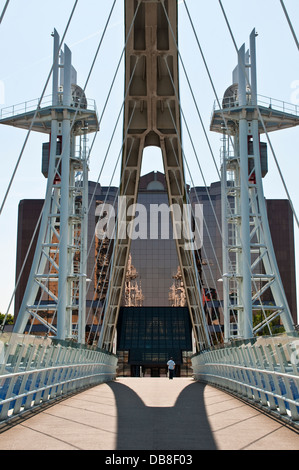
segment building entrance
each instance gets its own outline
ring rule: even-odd
[[[131,377],[168,377],[168,368],[165,366],[154,365],[149,365],[142,366],[136,365],[131,365]],[[180,377],[180,365],[176,365],[175,377]]]
[[[122,307],[120,311],[118,326],[118,337],[117,350],[119,358],[119,373],[133,377],[166,377],[168,373],[167,362],[172,356],[176,364],[176,376],[181,376],[181,367],[185,365],[185,370],[182,375],[186,375],[188,367],[186,360],[188,353],[192,354],[191,327],[190,318],[188,308],[176,307]]]

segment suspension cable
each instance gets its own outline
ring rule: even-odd
[[[173,122],[174,128],[175,126],[177,136],[182,153],[183,159],[188,170],[189,175],[194,188],[194,183],[192,173],[189,165],[186,158],[179,132],[175,123],[175,119],[172,111],[168,102],[169,111]],[[208,227],[206,222],[205,217],[203,217],[205,228],[207,231],[208,237],[211,244],[212,249],[216,259],[217,259],[212,240],[210,235],[210,231]],[[205,271],[203,268],[203,264],[198,252],[198,248],[196,248],[200,262],[203,276],[206,283],[208,289],[211,289],[207,282],[207,279]],[[219,299],[220,298],[215,280],[211,270],[210,263],[208,263],[208,267],[210,272],[211,279],[212,279]],[[193,216],[195,223],[195,229],[199,230],[198,224],[194,214],[193,208],[191,204],[191,213]],[[198,278],[198,281],[203,289],[203,284],[197,273],[196,274]],[[216,339],[217,337],[215,327],[211,320],[215,335]],[[176,152],[174,152],[177,164],[178,166],[178,158]],[[215,313],[220,325],[220,319],[215,310]],[[214,342],[211,333],[209,331],[210,338],[214,344]],[[203,251],[206,257],[206,250],[203,244]],[[196,192],[196,197],[198,205],[200,203]],[[208,315],[212,321],[211,314],[208,310]],[[185,189],[187,193],[187,186],[185,181]],[[176,178],[177,185],[179,186],[177,180]],[[190,199],[189,195],[188,197],[189,201]]]
[[[102,173],[104,167],[108,156],[110,147],[125,103],[125,100],[130,88],[131,82],[133,78],[139,59],[137,59],[133,70],[130,79],[129,83],[125,92],[125,96],[120,110],[118,116],[108,148],[106,152],[102,167],[99,173],[88,210],[88,214],[91,208]],[[128,33],[122,53],[117,69],[118,70],[122,57],[126,49],[127,43],[131,33],[134,23],[136,17],[139,9],[140,3],[139,3],[129,29]],[[99,296],[96,311],[99,307],[104,287],[107,277],[109,271],[109,267],[112,259],[111,257],[103,284],[102,290]],[[95,269],[103,244],[104,239],[103,237],[93,268],[92,275],[94,274]],[[104,266],[102,266],[101,274],[100,275],[97,284],[94,288],[94,293],[96,296],[101,277],[102,275]],[[113,177],[112,177],[110,181],[109,187],[106,193],[104,204],[106,203],[110,187],[111,187]],[[94,234],[90,244],[88,255],[88,257],[95,238],[95,234]],[[119,187],[117,193],[115,196],[113,206],[115,205],[117,196],[118,196],[120,189]],[[88,319],[92,310],[92,306],[91,306],[88,313],[87,318]],[[121,150],[120,150],[116,165],[118,164],[119,159],[121,154]],[[111,246],[112,238],[109,243],[108,252]],[[115,79],[114,76],[113,82],[110,88],[110,92]],[[122,149],[125,136],[123,136],[123,141],[121,147]],[[134,112],[133,111],[130,121],[132,120]],[[104,106],[105,111],[107,100]],[[89,284],[87,292],[89,291],[90,286]],[[125,169],[127,166],[127,161],[125,164]],[[98,332],[99,324],[98,322],[97,330]],[[125,133],[125,135],[127,134],[128,128]],[[113,173],[113,176],[115,171],[116,166]]]
[[[120,118],[123,111],[124,106],[126,97],[128,93],[139,59],[138,58],[133,69],[127,89],[125,92],[125,96],[116,121],[103,162],[97,179],[89,205],[88,210],[88,215],[95,197],[97,188],[99,184],[103,170],[107,160],[110,149],[118,124]],[[124,52],[134,24],[135,19],[137,15],[140,4],[139,3],[130,27],[128,33],[122,53],[110,88],[108,97],[105,103],[103,111],[102,118],[106,108],[108,99],[116,77]],[[94,273],[95,269],[103,244],[103,238],[93,267],[92,276]],[[94,232],[89,248],[88,253],[88,257],[92,248],[95,238],[95,234]],[[104,204],[106,203],[110,187],[111,187],[113,177],[112,177],[110,181],[109,187],[106,193]],[[118,158],[113,173],[114,174],[121,155],[121,149]],[[97,285],[94,289],[94,293],[96,296],[99,283],[98,281]],[[100,294],[96,310],[98,309],[101,297]],[[92,307],[91,305],[87,318],[88,319],[90,315]],[[115,205],[117,195],[116,194],[114,201]],[[89,284],[87,291],[88,294],[90,286]],[[111,244],[111,239],[108,247],[110,248]],[[134,118],[132,114],[131,119]],[[119,188],[117,193],[119,195]],[[123,146],[123,141],[121,147]],[[127,165],[126,162],[125,169]],[[106,275],[107,277],[108,269]],[[103,266],[102,269],[103,272]]]
[[[37,234],[38,228],[42,217],[43,209],[42,209],[39,216],[36,226],[29,245],[19,274],[18,277],[14,290],[5,313],[4,316],[2,323],[0,326],[0,332],[2,332],[4,328],[5,323],[9,314],[9,311],[11,307],[13,300],[19,285],[26,264],[28,259],[31,248],[32,248],[35,237]],[[43,208],[44,206],[46,204],[43,204]]]
[[[165,7],[164,6],[164,11],[175,42],[178,53],[187,81],[191,93],[201,125],[203,129],[214,164],[220,180],[220,175],[210,141],[201,116],[187,72],[174,35]],[[204,182],[206,191],[215,220],[217,226],[222,240],[223,240],[222,230],[219,225],[219,222],[214,209],[206,182],[190,132],[180,101],[177,89],[176,91],[176,96],[180,105],[182,115],[196,159],[200,172]],[[199,49],[215,96],[220,108],[221,108],[220,102],[214,84],[206,59],[198,38],[192,19],[186,4],[185,2],[185,6],[196,40]],[[207,231],[217,264],[217,265],[220,272],[220,268],[211,239],[208,228],[206,227]],[[187,165],[191,179],[192,181],[193,179],[185,156],[185,164]],[[223,114],[223,119],[228,132],[227,122]],[[172,80],[169,68],[165,60],[171,81]],[[198,196],[196,193],[197,202],[199,203]],[[232,145],[234,148],[234,144],[232,141]],[[229,206],[230,212],[232,208]],[[233,261],[229,260],[230,264]],[[173,86],[174,88],[174,83],[172,81]],[[204,219],[205,227],[206,223]]]
[[[183,111],[181,102],[172,77],[170,70],[168,66],[167,61],[165,61],[166,66],[176,95],[186,129],[196,158],[197,164],[199,169],[205,185],[205,189],[209,200],[209,203],[215,219],[216,225],[218,228],[221,238],[223,238],[222,231],[219,224],[211,198],[211,196],[206,183],[203,171],[201,166],[187,121],[185,115]],[[218,267],[219,275],[222,276],[222,274],[218,260],[212,240],[209,228],[206,221],[205,216],[203,219],[205,227],[217,266]],[[195,187],[195,185],[190,167],[187,160],[183,147],[182,142],[180,142],[181,149],[185,164],[188,170],[189,176],[191,180],[193,187]],[[208,266],[211,278],[213,281],[215,289],[219,300],[220,298],[216,282],[211,270],[210,263],[208,263]],[[197,108],[201,123],[205,132],[205,135],[208,140],[209,147],[213,157],[214,157],[212,149],[200,115],[198,107]],[[204,275],[207,287],[209,288],[206,277],[204,269],[202,269],[203,275]],[[195,192],[197,203],[200,204],[197,192]],[[169,108],[172,118],[174,126],[175,125],[174,121],[173,114]],[[182,64],[184,68],[186,74],[186,70],[184,64]],[[206,253],[204,245],[203,247],[204,253]],[[192,95],[194,98],[194,94],[192,91]],[[178,131],[177,132],[178,139],[179,138]],[[188,80],[189,86],[191,86],[189,81]],[[182,61],[181,55],[180,57],[181,61]],[[213,158],[213,159],[215,163],[215,158]],[[201,268],[203,265],[201,262]]]
[[[107,159],[110,149],[119,121],[122,111],[124,104],[124,100],[116,121],[111,138],[110,139],[108,147],[100,173],[101,175]],[[108,197],[109,191],[111,187],[112,183],[122,152],[123,142],[122,142],[120,151],[119,152],[110,181],[108,189],[105,196],[104,204],[106,204]],[[93,276],[95,272],[96,267],[103,245],[104,238],[103,238],[100,245],[96,259],[93,266],[92,275]],[[95,238],[95,234],[94,232],[89,248],[87,258],[89,257],[91,249],[92,249]],[[90,211],[91,205],[96,193],[96,189],[95,187],[93,194],[89,207],[88,214]],[[113,204],[113,208],[115,205],[117,196],[119,195],[119,187],[117,193],[115,196]],[[94,295],[96,295],[99,281],[94,289]],[[91,306],[89,312],[86,318],[89,318],[91,311]],[[112,242],[112,238],[111,239],[108,248],[109,250]],[[134,113],[134,109],[132,113],[131,120],[132,120]],[[133,79],[134,71],[133,71],[131,79]],[[90,286],[89,284],[87,291],[88,293]],[[125,135],[128,133],[128,129],[127,128]],[[126,161],[125,170],[127,166],[127,162]],[[101,296],[99,296],[99,301],[100,301]],[[127,95],[128,90],[125,94]],[[98,182],[100,179],[99,175]],[[128,88],[129,91],[130,84]],[[99,302],[97,307],[99,306]],[[103,272],[103,266],[102,269]]]
[[[296,45],[299,51],[299,42],[297,38],[296,34],[291,21],[288,13],[283,0],[280,0],[281,5],[285,14],[286,18],[290,28],[295,41]]]
[[[195,29],[194,24],[187,5],[186,0],[183,0],[184,6],[192,28],[202,59],[209,79],[212,88],[218,105],[221,111],[222,107],[215,87],[206,59]],[[234,142],[231,137],[227,124],[227,121],[224,116],[224,114],[222,111],[222,115],[226,129],[227,133],[229,136],[231,143],[233,149],[235,147]],[[217,169],[217,164],[216,167]]]
[[[7,0],[5,5],[1,14],[0,20],[0,24],[1,24],[6,12],[7,8],[9,4],[10,0]]]
[[[100,274],[99,274],[96,287],[94,288],[94,292],[95,296],[97,295],[100,282],[102,281],[102,287],[101,291],[98,295],[97,306],[95,310],[97,311],[100,307],[101,301],[104,295],[103,291],[105,286],[105,283],[108,282],[108,274],[112,264],[115,253],[115,243],[113,244],[113,239],[117,237],[117,229],[118,221],[114,226],[113,233],[111,236],[107,250],[107,254],[110,251],[112,244],[113,246],[112,254],[108,262],[105,278],[103,280],[103,271],[105,266],[103,262]],[[111,178],[109,186],[105,196],[104,204],[106,203],[114,174],[116,167],[121,156],[122,152],[123,143],[122,143],[121,147],[115,168]],[[123,141],[124,142],[128,133],[130,124],[132,120],[135,113],[136,104],[135,104],[125,133]],[[102,237],[101,245],[98,249],[97,259],[94,264],[94,268],[92,274],[94,276],[94,271],[103,246],[103,244],[105,237]],[[101,316],[103,313],[103,326],[105,322],[106,311],[104,308],[107,303],[107,294],[102,305],[102,309]],[[113,201],[112,206],[115,207],[120,191],[120,186],[119,186],[116,193]],[[125,163],[124,168],[126,170],[128,162],[130,158],[132,147],[129,152]],[[126,193],[129,182],[129,178],[124,189],[124,193]],[[91,306],[88,313],[87,318],[89,318],[93,306]],[[98,331],[101,322],[98,322],[97,329],[95,333],[95,337]],[[133,79],[134,72],[132,76]],[[94,321],[95,315],[93,319]]]
[[[183,67],[191,93],[193,99],[196,106],[196,109],[208,143],[214,162],[217,172],[218,170],[216,162],[213,153],[212,148],[209,141],[198,107],[190,82],[188,75],[181,56],[173,29],[169,19],[168,14],[164,5],[163,6],[164,12],[176,46],[177,52]],[[176,133],[178,138],[183,157],[193,183],[193,180],[189,165],[187,163],[178,129],[176,129]],[[181,105],[178,92],[173,81],[171,72],[170,71],[166,59],[165,64],[173,87],[175,91],[176,97],[181,109]],[[170,115],[171,115],[174,127],[176,128],[176,124],[171,109],[169,109]],[[214,279],[209,264],[209,268],[212,280],[214,281],[216,293],[217,291],[217,287]],[[186,122],[185,121],[190,139],[194,150],[194,145]],[[209,230],[204,219],[205,226],[210,240],[211,241]],[[206,185],[206,189],[209,199],[213,211],[213,208],[207,187]],[[197,161],[200,170],[204,181],[205,181],[199,162],[197,158]],[[206,282],[207,283],[206,275],[203,269],[202,272]],[[174,152],[178,165],[178,158],[175,151]],[[196,281],[201,284],[203,283],[199,279]],[[197,202],[199,202],[197,193],[196,195]],[[214,250],[213,243],[211,242],[212,249]],[[201,257],[199,255],[200,262],[202,266]],[[186,181],[185,183],[185,189],[187,192]],[[191,206],[191,212],[194,210]],[[195,223],[197,223],[196,219],[194,217]],[[218,222],[214,211],[215,218]],[[198,277],[198,273],[195,273],[197,276]],[[195,155],[197,155],[195,150]],[[213,339],[211,338],[211,339],[213,343]],[[210,315],[210,312],[207,313]],[[205,253],[205,247],[204,250]]]
[[[222,115],[225,126],[227,130],[229,139],[232,143],[232,147],[234,148],[234,144],[232,141],[227,124],[227,121],[225,117],[214,85],[213,80],[211,75],[201,46],[190,14],[186,3],[184,0],[184,5],[188,15],[191,25],[193,31],[205,66],[209,79],[217,101],[218,105],[221,110]],[[211,151],[214,163],[215,165],[215,159],[213,156],[213,151],[211,150],[211,146],[205,129],[204,128],[206,139],[208,140],[210,151]],[[243,244],[241,234],[239,234],[240,241],[242,246]],[[223,237],[221,229],[219,227],[219,231],[222,237]],[[199,117],[202,125],[203,125],[202,120],[200,114]],[[186,75],[185,67],[183,63],[183,69]],[[187,77],[189,87],[191,86],[188,78]],[[215,215],[217,225],[219,226],[218,221]],[[197,105],[196,107],[198,114],[199,112]],[[199,162],[197,157],[197,162],[200,168]],[[230,204],[229,210],[232,214]],[[194,98],[195,100],[193,92],[192,93],[193,100]],[[180,57],[182,62],[181,55]],[[228,261],[231,263],[231,260]],[[174,33],[173,36],[174,38]],[[208,189],[207,192],[208,194]],[[255,285],[255,280],[254,283]]]

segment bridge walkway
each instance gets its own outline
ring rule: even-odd
[[[163,450],[299,450],[299,433],[228,394],[212,387],[196,382],[190,378],[178,378],[171,380],[164,378],[119,378],[114,382],[99,385],[68,398],[4,430],[0,433],[0,450]]]

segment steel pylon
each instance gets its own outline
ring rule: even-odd
[[[128,215],[137,200],[143,149],[148,146],[155,146],[161,148],[167,186],[169,205],[178,208],[180,215],[184,213],[183,207],[188,201],[182,156],[180,110],[178,91],[179,87],[177,38],[177,0],[160,1],[146,0],[139,1],[125,0],[125,32],[126,42],[125,65],[125,91],[123,147],[120,188],[119,194],[121,203],[118,209],[118,228],[114,244],[109,286],[104,311],[104,317],[99,344],[102,348],[112,351],[116,336],[116,329],[131,241],[129,226],[135,215]],[[194,251],[186,248],[193,237],[187,231],[186,236],[176,237],[177,252],[186,294],[197,351],[209,347],[210,341],[202,304],[201,286]],[[174,230],[177,223],[183,223],[172,213]],[[184,226],[189,226],[191,218],[186,215]]]
[[[236,337],[246,339],[254,337],[256,333],[265,328],[267,334],[272,334],[269,324],[279,316],[287,334],[294,332],[294,325],[278,269],[269,226],[262,179],[267,174],[267,142],[261,142],[261,135],[278,130],[299,125],[299,116],[283,109],[272,106],[271,101],[260,103],[257,91],[256,33],[254,29],[250,36],[250,48],[246,53],[245,44],[239,49],[238,64],[233,73],[233,85],[228,88],[224,96],[221,109],[214,109],[210,130],[223,134],[222,165],[221,171],[222,183],[222,223],[223,245],[223,301],[225,341]],[[253,314],[257,312],[262,312],[262,321],[253,328]],[[264,300],[267,292],[271,291],[271,302]]]
[[[72,65],[72,53],[66,44],[61,51],[59,35],[55,29],[53,36],[54,43],[53,60],[53,88],[50,103],[46,99],[39,103],[39,108],[28,111],[26,103],[23,112],[3,118],[0,123],[47,134],[50,141],[44,145],[42,171],[47,180],[47,188],[40,223],[38,239],[27,285],[14,327],[15,333],[24,333],[29,320],[44,325],[51,335],[60,340],[74,339],[80,343],[85,343],[86,303],[86,277],[88,194],[88,156],[86,135],[99,129],[96,109],[94,103],[90,108],[84,92],[77,84],[76,71]]]

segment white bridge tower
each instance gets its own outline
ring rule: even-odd
[[[98,120],[94,102],[90,107],[83,90],[76,83],[76,71],[72,65],[72,55],[70,49],[64,44],[64,50],[60,52],[60,39],[56,30],[54,35],[53,89],[50,103],[41,102],[38,109],[29,110],[25,105],[23,112],[3,117],[0,123],[47,134],[50,142],[44,145],[42,170],[47,179],[47,186],[45,200],[40,220],[39,234],[27,286],[14,328],[16,333],[24,333],[29,319],[44,325],[53,336],[60,340],[74,339],[80,343],[85,343],[87,228],[88,206],[88,154],[86,144],[86,134],[98,131]]]
[[[254,29],[250,37],[250,50],[246,52],[244,44],[240,49],[238,56],[238,65],[233,73],[233,84],[225,93],[221,109],[214,109],[210,130],[223,134],[222,177],[223,267],[223,287],[225,340],[235,337],[246,339],[252,338],[261,329],[266,328],[270,335],[270,322],[279,317],[287,333],[294,332],[294,325],[280,276],[273,247],[268,221],[266,204],[263,189],[262,178],[267,174],[267,142],[261,142],[261,135],[278,130],[299,125],[299,116],[294,108],[283,106],[279,107],[273,106],[271,101],[260,103],[257,91],[256,46],[256,34]],[[253,314],[258,311],[263,314],[261,323],[253,328]],[[270,288],[273,302],[265,302],[262,297]],[[232,327],[237,325],[237,331]]]

